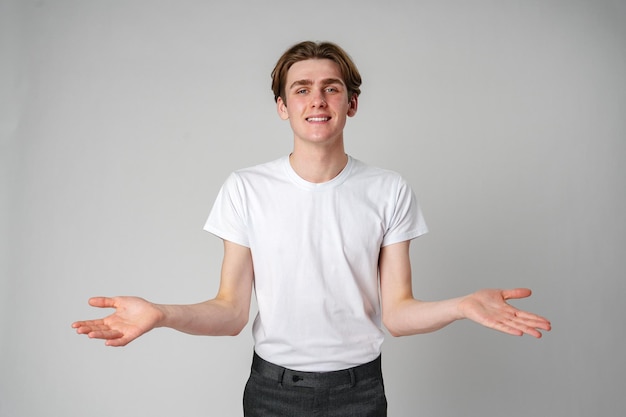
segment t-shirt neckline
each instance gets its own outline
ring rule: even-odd
[[[346,165],[338,175],[328,181],[320,183],[316,183],[310,182],[304,179],[297,174],[291,165],[289,159],[288,155],[283,158],[283,166],[290,180],[296,185],[307,190],[316,191],[320,191],[334,188],[342,184],[349,175],[355,162],[350,155],[347,155],[348,160]]]

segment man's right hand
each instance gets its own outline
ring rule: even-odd
[[[94,297],[89,300],[90,306],[101,308],[113,308],[117,311],[102,319],[79,321],[72,324],[78,334],[86,334],[89,338],[104,339],[107,346],[124,346],[140,336],[156,327],[163,317],[162,311],[155,305],[139,297]]]

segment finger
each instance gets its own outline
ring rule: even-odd
[[[516,323],[516,328],[523,334],[527,334],[536,338],[540,338],[542,337],[542,333],[534,327],[523,324]]]
[[[531,289],[525,288],[516,288],[514,289],[504,290],[502,291],[502,295],[505,300],[512,299],[517,299],[529,297],[532,293]]]
[[[110,330],[109,327],[104,325],[100,326],[90,325],[92,326],[86,325],[81,326],[76,328],[76,333],[81,334],[89,334],[89,333],[97,331]]]
[[[530,318],[526,318],[518,316],[516,321],[522,325],[533,328],[547,331],[551,331],[551,324],[548,320],[541,318],[536,318],[532,317]]]
[[[98,332],[111,331],[112,329],[107,325],[101,324],[103,325],[84,325],[76,328],[77,335],[78,334],[85,334],[89,335],[93,333],[94,332]]]
[[[94,329],[87,334],[88,338],[99,339],[103,339],[107,340],[118,339],[123,337],[123,333],[117,330],[105,329],[97,330],[99,329]]]
[[[496,330],[512,335],[519,336],[526,334],[538,338],[542,338],[542,333],[537,329],[546,330],[550,330],[549,323],[539,320],[528,320],[513,316],[509,317],[503,318],[486,325],[487,327],[491,327]]]
[[[72,323],[72,328],[78,329],[86,327],[99,326],[104,324],[104,321],[101,319],[97,320],[91,320],[79,321]]]
[[[525,319],[532,320],[547,322],[549,325],[550,321],[544,317],[540,316],[536,314],[521,310],[516,310],[515,316]]]
[[[101,308],[114,308],[115,306],[115,302],[113,298],[107,297],[91,297],[88,302],[91,306]]]
[[[122,347],[127,345],[130,341],[128,338],[125,338],[121,337],[123,338],[109,339],[105,341],[105,345],[111,347]]]
[[[498,322],[493,325],[488,327],[492,327],[494,329],[510,335],[517,336],[521,336],[525,333],[524,332],[516,326],[512,325],[512,323],[508,324],[504,322]]]
[[[518,316],[508,321],[508,326],[515,328],[524,333],[532,336],[537,338],[541,338],[542,334],[539,330],[543,330],[547,331],[551,330],[551,326],[549,322],[545,320],[531,319],[525,319]]]
[[[508,334],[516,336],[521,336],[525,334],[532,336],[536,338],[541,338],[542,334],[537,328],[518,322],[510,322],[508,323],[499,323],[498,326],[494,326],[494,328]]]
[[[522,330],[525,334],[529,335],[538,339],[542,337],[542,333],[536,329],[530,327]]]

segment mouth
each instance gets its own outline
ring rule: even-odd
[[[305,119],[307,120],[305,121],[312,122],[326,122],[330,120],[330,117],[309,117]]]

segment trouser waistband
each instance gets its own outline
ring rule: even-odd
[[[381,361],[381,356],[371,362],[351,368],[343,370],[327,372],[306,372],[293,370],[276,365],[261,358],[255,352],[253,357],[252,368],[264,377],[274,380],[281,385],[306,387],[315,388],[328,388],[343,385],[349,385],[353,386],[359,381],[374,377],[382,378]]]

